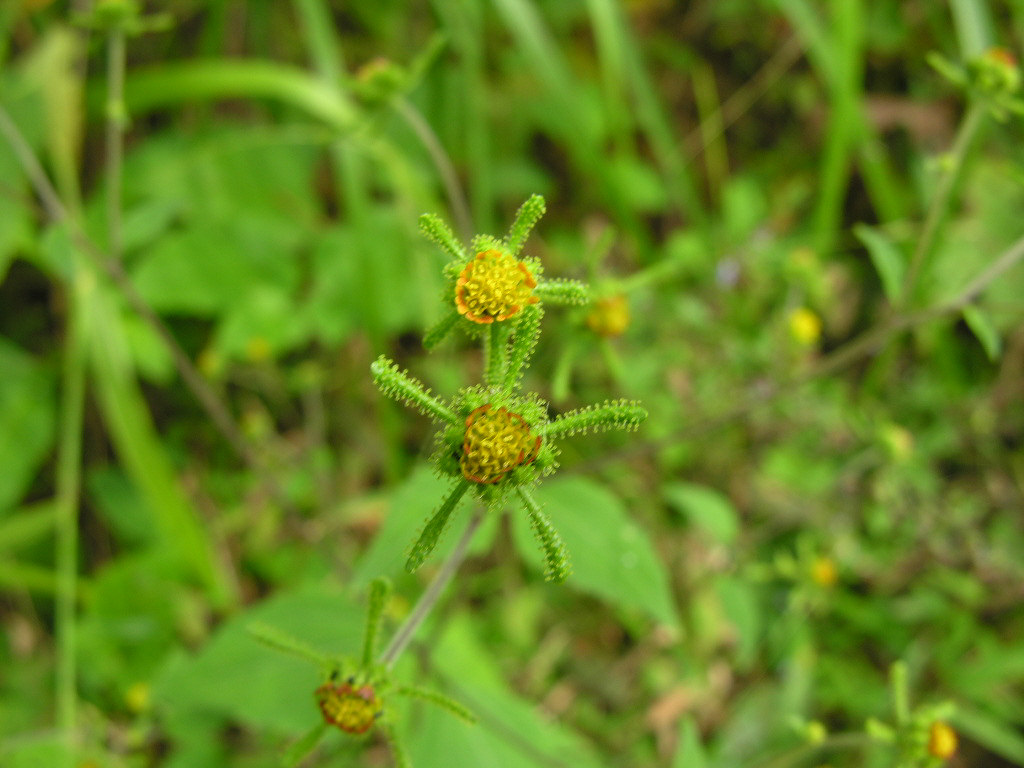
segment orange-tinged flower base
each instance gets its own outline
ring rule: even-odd
[[[370,729],[382,711],[382,706],[372,687],[368,685],[356,687],[348,683],[339,684],[328,682],[317,688],[315,695],[325,721],[348,733],[361,734]]]
[[[541,438],[532,434],[529,424],[519,415],[502,408],[493,409],[490,403],[473,410],[467,418],[460,468],[464,477],[472,482],[484,484],[493,484],[498,482],[509,472],[518,466],[532,462],[536,457],[541,445]]]
[[[528,304],[535,303],[539,300],[531,294],[537,283],[527,266],[507,253],[492,249],[477,254],[463,269],[456,281],[455,297],[457,310],[461,315],[474,322],[484,324],[505,320],[513,316]]]

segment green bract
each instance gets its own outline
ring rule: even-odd
[[[531,486],[556,469],[558,452],[554,440],[581,432],[637,428],[648,414],[637,402],[618,400],[569,412],[550,420],[548,404],[536,395],[519,393],[519,381],[538,339],[542,312],[540,300],[585,302],[587,287],[575,281],[539,281],[540,267],[534,260],[517,261],[526,237],[544,210],[544,198],[534,195],[520,209],[507,237],[502,241],[478,235],[473,241],[476,256],[468,256],[437,216],[425,216],[420,220],[425,232],[457,258],[445,270],[450,279],[446,301],[451,301],[449,315],[426,334],[425,343],[432,347],[456,324],[464,324],[472,334],[483,334],[485,361],[483,385],[462,389],[448,403],[435,397],[425,386],[383,355],[371,365],[374,382],[385,395],[407,403],[440,424],[433,461],[441,474],[456,478],[453,486],[412,547],[406,566],[410,572],[418,568],[434,549],[462,497],[470,490],[491,510],[497,511],[513,497],[524,506],[545,557],[547,579],[562,582],[570,572],[566,550],[559,536],[530,493]]]

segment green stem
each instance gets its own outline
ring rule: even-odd
[[[928,210],[922,232],[910,262],[903,288],[901,299],[901,306],[908,305],[924,264],[932,248],[938,231],[946,216],[954,184],[959,176],[967,153],[982,123],[986,108],[979,101],[970,106],[964,119],[961,123],[948,158],[949,165],[942,174]]]
[[[456,172],[447,153],[434,131],[416,108],[406,98],[398,97],[391,101],[391,106],[417,136],[429,155],[442,181],[451,211],[463,239],[468,241],[473,232],[471,215]]]
[[[56,512],[56,566],[58,581],[55,609],[56,641],[57,646],[56,695],[57,724],[71,746],[76,722],[76,649],[75,608],[77,592],[78,507],[81,482],[81,459],[86,363],[84,332],[80,315],[83,272],[75,255],[76,269],[72,285],[72,298],[68,313],[62,377],[61,413],[57,463]]]
[[[806,764],[811,756],[830,750],[863,748],[868,746],[872,743],[870,737],[861,732],[832,734],[818,744],[810,744],[798,747],[785,753],[760,764],[757,768],[787,768]]]
[[[890,671],[890,683],[894,714],[897,726],[901,728],[910,722],[910,712],[907,667],[905,662],[900,661],[893,664]]]
[[[127,105],[132,114],[139,114],[164,106],[204,99],[231,98],[267,98],[281,101],[303,110],[340,133],[348,133],[356,124],[356,110],[335,84],[328,84],[298,68],[265,61],[219,59],[206,61],[191,61],[179,64],[164,64],[147,69],[134,70],[126,82],[125,97]]]
[[[410,642],[416,631],[432,610],[444,589],[464,560],[472,537],[483,520],[485,509],[480,507],[473,515],[458,542],[424,592],[413,610],[393,636],[388,646],[380,658],[380,664],[391,667]]]
[[[832,11],[834,62],[829,83],[830,87],[831,112],[826,135],[826,143],[822,160],[822,176],[817,206],[814,216],[817,248],[820,253],[826,253],[833,245],[842,217],[844,199],[847,191],[852,151],[860,138],[858,134],[858,110],[862,91],[864,24],[859,0],[837,0]]]
[[[485,371],[485,384],[489,387],[500,387],[504,381],[504,375],[507,365],[507,340],[506,323],[496,321],[491,323],[484,337]]]
[[[367,621],[361,658],[361,666],[368,669],[372,664],[376,649],[377,638],[381,617],[385,606],[385,602],[390,591],[389,582],[381,577],[377,577],[371,584],[367,617]]]
[[[125,32],[120,28],[114,28],[109,31],[108,44],[106,146],[107,217],[109,257],[115,260],[121,260],[123,250],[121,221],[122,217],[122,186],[123,140],[126,115],[124,100],[124,83],[126,63]]]

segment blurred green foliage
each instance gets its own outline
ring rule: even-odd
[[[0,5],[0,616],[0,765],[191,768],[271,766],[316,718],[314,671],[260,647],[244,628],[262,620],[330,653],[356,652],[367,584],[381,574],[395,581],[383,632],[397,626],[429,577],[404,574],[405,546],[445,487],[418,465],[430,450],[429,425],[375,394],[368,365],[386,353],[446,398],[480,371],[468,344],[425,354],[416,339],[437,319],[443,257],[415,232],[419,213],[443,209],[461,235],[495,231],[530,192],[545,194],[550,211],[525,251],[542,259],[548,276],[589,279],[617,315],[592,319],[594,308],[551,309],[527,384],[563,411],[614,393],[641,400],[652,414],[639,436],[564,441],[561,476],[536,491],[573,553],[575,573],[562,588],[546,584],[526,520],[489,519],[475,535],[465,567],[401,664],[403,676],[451,693],[480,716],[476,727],[410,700],[397,721],[415,766],[896,766],[905,747],[877,737],[901,726],[889,669],[902,659],[912,713],[949,700],[960,746],[950,765],[1024,765],[1024,301],[1021,251],[1024,166],[1012,60],[1024,51],[1024,7],[1008,1],[630,0],[163,2],[126,31],[123,95],[107,74],[118,26],[82,24],[86,3],[21,0]],[[385,742],[330,733],[308,765],[388,765]],[[38,158],[62,205],[55,212],[25,156]]]

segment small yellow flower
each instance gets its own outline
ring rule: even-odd
[[[484,484],[498,483],[506,474],[518,466],[532,462],[536,457],[541,445],[541,438],[532,434],[528,423],[519,415],[504,408],[493,409],[490,403],[473,410],[467,418],[462,457],[459,462],[463,476],[472,482]]]
[[[538,301],[532,290],[538,285],[527,265],[501,250],[491,249],[479,253],[465,265],[456,282],[455,295],[456,307],[459,313],[474,322],[484,324],[506,320],[520,311],[524,306]]]
[[[834,562],[831,558],[824,556],[819,556],[814,559],[811,566],[811,579],[818,585],[824,588],[831,588],[838,582],[838,571]]]
[[[248,360],[257,363],[264,362],[270,359],[271,355],[271,348],[267,339],[261,336],[253,336],[248,339],[245,346],[245,353]]]
[[[914,439],[912,433],[902,426],[895,424],[886,424],[881,431],[881,440],[885,449],[894,460],[902,462],[910,458],[914,450]]]
[[[138,713],[147,710],[149,707],[151,696],[150,687],[148,683],[139,681],[133,684],[125,691],[124,696],[125,703],[132,712]]]
[[[805,307],[800,307],[791,312],[788,319],[789,330],[792,337],[801,344],[809,347],[817,344],[820,339],[822,331],[822,324],[820,318],[811,310]]]
[[[625,296],[621,294],[596,299],[591,310],[586,319],[588,327],[596,334],[606,337],[618,337],[628,328],[630,321],[630,311],[628,302]]]
[[[934,757],[947,760],[953,756],[958,746],[958,741],[956,733],[951,726],[942,721],[934,721],[929,728],[928,751]]]
[[[381,715],[382,705],[372,686],[364,685],[357,687],[350,682],[339,684],[328,682],[316,689],[315,695],[325,721],[348,733],[357,734],[365,733]]]

